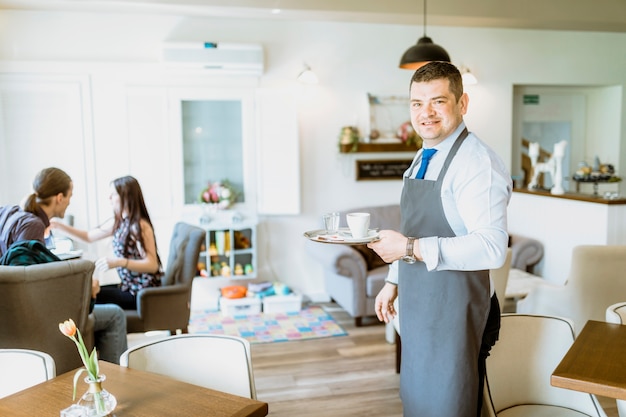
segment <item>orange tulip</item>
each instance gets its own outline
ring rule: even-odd
[[[72,319],[69,319],[62,323],[59,323],[59,328],[62,333],[66,336],[72,338],[75,336],[77,329],[75,324]]]
[[[74,384],[73,397],[75,400],[76,390],[76,383],[78,378],[83,371],[86,371],[89,377],[93,381],[97,381],[99,374],[98,358],[96,348],[94,347],[91,355],[87,350],[79,329],[77,329],[76,325],[72,319],[69,319],[59,324],[59,328],[62,334],[71,339],[76,345],[82,361],[85,366],[85,368],[78,369],[74,378]]]

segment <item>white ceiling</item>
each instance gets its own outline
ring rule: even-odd
[[[266,18],[308,20],[331,20],[340,21],[423,25],[424,0],[0,0],[0,9],[48,10],[151,13],[171,13],[188,16],[215,16],[249,18]],[[626,0],[431,0],[427,5],[427,26],[487,27],[612,32],[626,32]],[[281,13],[273,14],[272,9],[280,9]]]

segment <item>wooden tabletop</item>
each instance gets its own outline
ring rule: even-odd
[[[112,415],[119,417],[196,416],[205,415],[215,417],[263,417],[268,415],[268,404],[258,401],[221,392],[182,382],[160,375],[123,367],[100,360],[100,373],[106,375],[106,379],[101,386],[117,398],[117,406]],[[73,378],[76,371],[70,371],[51,380],[4,398],[0,400],[0,416],[58,417],[61,410],[70,406],[72,402]],[[82,395],[87,389],[87,385],[81,379],[77,386],[77,396]]]
[[[567,353],[551,376],[551,385],[617,399],[626,400],[626,325],[613,324],[597,321],[588,321],[583,329]]]

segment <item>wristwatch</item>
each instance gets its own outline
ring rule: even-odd
[[[417,239],[414,237],[408,237],[407,242],[406,248],[406,252],[405,256],[402,257],[401,260],[409,264],[414,264],[417,260],[415,256],[413,251],[414,247],[414,241]]]

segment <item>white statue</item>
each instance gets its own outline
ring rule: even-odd
[[[547,162],[538,162],[540,150],[538,142],[531,142],[529,145],[529,149],[528,153],[531,160],[532,168],[532,178],[528,185],[528,189],[532,189],[537,188],[537,182],[539,174],[542,173],[550,174],[553,185],[551,189],[551,193],[557,195],[565,194],[562,184],[563,180],[562,169],[562,161],[564,157],[567,144],[567,140],[562,140],[555,144],[553,153]]]
[[[555,144],[552,156],[551,156],[550,160],[554,160],[554,167],[552,175],[553,185],[551,189],[551,194],[560,195],[564,194],[565,192],[562,185],[563,181],[562,165],[563,159],[565,155],[565,149],[567,145],[567,140],[562,140]]]

